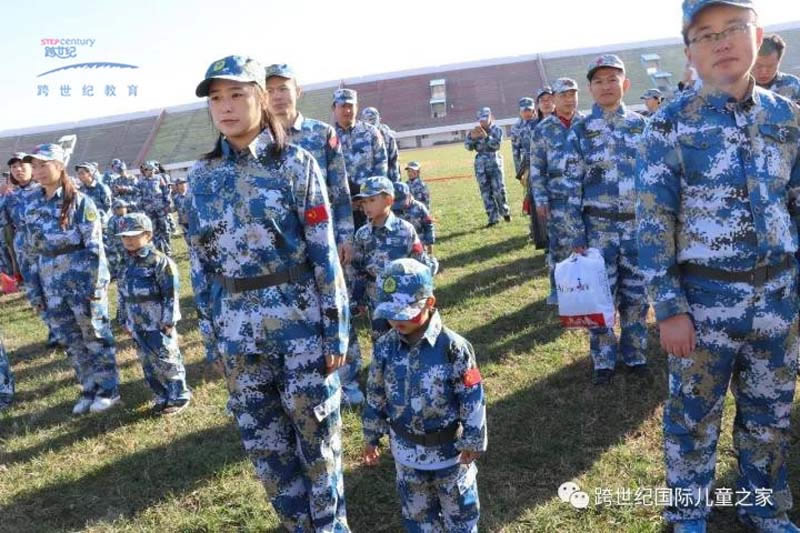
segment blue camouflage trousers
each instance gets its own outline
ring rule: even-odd
[[[258,354],[221,354],[230,397],[228,406],[236,419],[244,446],[284,527],[291,532],[348,532],[347,524],[341,454],[342,450],[340,409],[341,389],[338,373],[324,374],[324,358],[321,352],[322,339],[317,337],[268,341],[265,346],[266,352]]]
[[[551,305],[557,305],[557,298],[556,285],[554,276],[556,264],[568,258],[573,251],[573,245],[577,232],[583,231],[583,227],[577,227],[569,216],[570,210],[565,201],[550,199],[549,204],[549,216],[547,220],[548,248],[549,253],[547,259],[550,282],[550,293],[546,302]]]
[[[186,384],[186,374],[182,356],[178,344],[177,333],[173,327],[171,334],[167,335],[158,330],[142,331],[134,331],[132,335],[137,345],[137,354],[141,364],[145,380],[156,396],[156,403],[170,405],[191,398],[191,393]]]
[[[609,284],[618,314],[621,328],[619,343],[612,328],[590,328],[590,352],[595,369],[614,369],[617,361],[618,351],[627,367],[646,364],[647,331],[646,320],[649,307],[646,294],[643,276],[638,266],[638,248],[636,238],[636,224],[634,220],[621,222],[584,215],[588,247],[594,247],[601,251],[605,262]]]
[[[65,347],[78,381],[82,387],[83,396],[90,399],[98,396],[110,398],[118,395],[118,376],[115,357],[115,344],[109,321],[107,291],[103,291],[100,299],[89,301],[85,296],[70,294],[45,294],[46,304],[46,316],[57,339]]]
[[[0,409],[12,403],[13,401],[15,389],[15,382],[13,372],[12,372],[2,339],[0,339]]]
[[[473,463],[469,465],[458,464],[438,470],[421,470],[405,466],[396,461],[396,486],[401,502],[405,528],[410,533],[477,533],[480,510],[477,482],[477,466]]]
[[[357,330],[352,317],[350,323],[348,349],[345,363],[338,371],[342,387],[347,388],[359,388],[358,379],[362,363],[362,357],[358,341]]]
[[[786,460],[790,442],[790,416],[795,388],[798,348],[798,298],[796,292],[796,269],[758,287],[743,283],[724,283],[703,279],[684,277],[683,284],[697,336],[697,348],[691,356],[684,358],[668,356],[669,392],[664,411],[663,424],[667,483],[670,488],[693,495],[692,499],[666,508],[665,519],[675,521],[706,517],[710,512],[706,494],[714,495],[711,489],[715,473],[716,451],[724,402],[729,383],[736,402],[733,437],[738,460],[737,499],[749,494],[746,505],[738,505],[738,511],[765,517],[773,517],[790,510],[792,503]],[[756,490],[771,491],[768,505],[754,505]]]
[[[475,173],[486,213],[490,223],[498,222],[501,217],[510,216],[510,209],[508,203],[503,171],[503,160],[500,155],[492,156],[477,155],[474,164]]]
[[[170,229],[170,224],[169,217],[163,213],[154,213],[147,213],[153,224],[153,243],[155,248],[167,255],[171,256],[172,252],[171,241],[171,237],[172,233]]]

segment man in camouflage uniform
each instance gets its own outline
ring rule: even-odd
[[[555,264],[566,259],[572,251],[574,239],[584,231],[582,225],[577,225],[575,217],[570,217],[570,210],[579,207],[580,200],[574,180],[569,180],[565,175],[565,155],[568,149],[567,134],[573,121],[583,117],[577,112],[578,98],[578,87],[576,81],[569,78],[560,78],[553,84],[556,106],[555,113],[542,120],[535,128],[531,136],[529,185],[539,219],[547,224],[549,253],[548,258],[551,290],[546,302],[555,306],[557,299],[554,277]]]
[[[478,532],[479,508],[475,461],[487,448],[488,439],[484,391],[473,348],[468,341],[443,325],[441,317],[435,306],[432,275],[425,266],[411,259],[400,259],[390,263],[379,276],[376,316],[392,323],[393,330],[377,340],[367,388],[368,402],[362,417],[365,446],[362,458],[368,466],[377,465],[379,457],[378,445],[383,435],[389,435],[396,468],[396,483],[407,531],[415,532]]]
[[[664,100],[663,93],[658,89],[652,88],[645,91],[640,98],[644,103],[647,109],[639,113],[645,117],[651,117],[660,107]]]
[[[800,190],[800,112],[789,100],[756,86],[750,72],[762,39],[752,0],[684,0],[683,34],[688,56],[704,85],[697,90],[685,91],[661,110],[646,126],[636,179],[639,259],[659,327],[661,345],[668,354],[669,394],[664,407],[664,436],[667,485],[682,494],[664,513],[677,532],[705,532],[710,506],[722,412],[729,383],[736,402],[733,442],[738,455],[737,514],[746,525],[758,532],[799,532],[785,514],[793,506],[786,461],[790,443],[790,420],[797,368],[798,340],[797,252]]]
[[[379,111],[373,107],[367,107],[361,111],[361,120],[362,120],[376,127],[382,134],[387,153],[387,159],[388,169],[387,176],[391,181],[396,182],[401,179],[399,161],[399,149],[395,133],[389,126],[382,122]]]
[[[188,176],[190,201],[188,237],[192,252],[190,256],[197,309],[209,320],[211,337],[220,351],[230,397],[228,405],[235,416],[244,445],[284,527],[290,531],[347,532],[341,453],[340,381],[336,369],[342,365],[347,350],[349,317],[347,292],[337,252],[325,182],[312,155],[291,143],[280,150],[268,127],[250,141],[240,138],[236,143],[220,135],[214,154],[196,163]],[[231,56],[212,63],[195,93],[198,97],[217,96],[227,106],[233,90],[245,92],[248,116],[252,116],[262,101],[259,96],[265,89],[265,68],[253,59]],[[208,100],[215,125],[228,112]]]
[[[468,133],[464,143],[467,150],[476,152],[474,166],[475,172],[488,220],[488,227],[496,225],[501,216],[508,222],[512,221],[506,194],[502,156],[499,152],[503,137],[503,130],[493,122],[493,116],[489,107],[482,107],[476,115],[480,123]]]
[[[774,92],[800,104],[800,77],[779,71],[786,46],[785,41],[777,34],[765,36],[759,51],[753,71],[757,84],[761,87]]]
[[[6,410],[13,402],[15,391],[15,384],[14,375],[11,369],[2,338],[0,338],[0,412]]]
[[[411,193],[415,199],[421,202],[430,212],[431,208],[431,201],[429,187],[423,180],[421,173],[421,164],[415,161],[411,161],[406,165],[405,169],[407,173],[407,184]]]
[[[512,154],[514,163],[515,175],[519,175],[520,170],[523,166],[529,164],[528,159],[530,147],[530,134],[535,124],[535,104],[533,98],[524,97],[519,100],[519,112],[520,116],[510,129],[510,136],[512,148]]]
[[[112,179],[105,182],[111,189],[113,198],[122,198],[127,202],[129,212],[133,213],[141,210],[141,201],[139,181],[134,175],[128,173],[126,163],[118,159],[114,159],[109,166],[114,173]]]
[[[139,197],[141,212],[145,213],[151,220],[154,226],[154,244],[157,249],[168,255],[172,254],[170,224],[168,218],[172,208],[171,192],[165,175],[159,173],[159,164],[155,161],[147,161],[141,165],[142,176],[139,185]]]
[[[289,141],[309,151],[318,163],[327,187],[327,191],[332,210],[334,234],[342,267],[348,267],[352,257],[354,228],[353,213],[345,161],[336,131],[328,123],[304,117],[297,108],[297,101],[302,93],[292,68],[286,64],[273,64],[266,68],[266,89],[269,96],[270,111],[276,116],[283,126]],[[354,406],[363,403],[363,394],[358,387],[357,381],[362,359],[355,326],[351,323],[346,366],[339,370],[346,402]],[[347,269],[346,276],[351,278]],[[349,284],[352,289],[352,279]]]
[[[631,86],[625,75],[625,67],[618,55],[606,54],[590,63],[587,75],[591,92],[595,101],[590,115],[574,122],[567,136],[566,178],[575,182],[575,189],[582,208],[575,206],[573,214],[582,230],[575,235],[572,247],[581,251],[587,247],[599,249],[604,259],[611,292],[615,299],[621,325],[619,345],[612,325],[590,329],[590,353],[593,363],[593,384],[600,385],[610,383],[620,352],[627,369],[638,376],[649,377],[646,368],[646,318],[648,307],[643,278],[638,267],[635,214],[635,174],[639,143],[645,124],[645,119],[622,104],[623,96]]]
[[[335,127],[336,135],[343,152],[351,196],[357,195],[364,180],[372,176],[386,176],[388,172],[388,163],[386,147],[382,136],[379,130],[370,124],[356,119],[358,111],[357,91],[350,89],[339,89],[334,92],[332,108],[336,122]],[[360,209],[353,213],[355,229],[359,228],[367,221]]]
[[[128,257],[118,284],[120,295],[120,306],[125,310],[126,328],[134,339],[145,379],[156,397],[153,409],[156,414],[173,415],[185,409],[192,397],[186,382],[186,374],[182,355],[178,345],[177,322],[181,319],[179,296],[180,285],[177,265],[168,257],[152,245],[153,224],[144,213],[134,213],[124,217],[114,238],[122,242]]]

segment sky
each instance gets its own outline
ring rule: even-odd
[[[70,2],[47,0],[4,1],[0,85],[0,131],[81,120],[197,102],[193,91],[211,62],[231,54],[251,55],[264,63],[290,63],[304,84],[452,63],[674,37],[680,36],[681,0],[619,0],[501,1],[403,0],[397,2],[369,0],[215,0],[136,0],[128,1],[74,0]],[[800,21],[800,0],[757,0],[761,24],[770,25]],[[100,62],[136,66],[131,68],[68,69],[44,75],[48,71],[69,65]]]

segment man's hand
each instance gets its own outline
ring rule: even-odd
[[[363,450],[362,455],[362,459],[363,463],[367,466],[375,466],[379,463],[380,453],[379,447],[368,444],[366,444]]]
[[[573,249],[574,253],[579,254],[577,255],[582,255],[586,252],[586,248],[584,247],[576,247],[574,248]]]
[[[475,460],[479,458],[482,452],[467,451],[465,450],[460,453],[459,458],[459,463],[464,464],[471,464]]]
[[[343,243],[338,247],[338,251],[340,262],[343,267],[351,263],[352,257],[352,244],[347,243]]]
[[[696,333],[693,323],[688,314],[684,313],[667,318],[659,322],[660,342],[663,349],[668,353],[678,357],[688,357],[693,353],[696,347]]]
[[[537,216],[544,222],[545,222],[549,219],[550,213],[549,206],[543,205],[541,206],[537,206],[536,209]]]
[[[172,325],[163,325],[161,329],[162,333],[163,333],[167,336],[171,336],[174,326]]]
[[[330,375],[332,373],[345,364],[346,359],[346,355],[340,355],[335,356],[327,355],[325,356],[326,374]]]

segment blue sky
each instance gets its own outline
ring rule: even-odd
[[[197,101],[193,91],[211,61],[233,53],[252,55],[265,63],[292,63],[302,82],[309,83],[448,63],[679,36],[681,11],[680,0],[575,0],[559,2],[523,1],[476,2],[441,0],[405,0],[401,2],[342,0],[328,2],[304,0],[260,1],[228,0],[146,0],[120,1],[76,0],[69,2],[46,0],[27,0],[3,7],[3,68],[0,72],[0,131],[145,110]],[[800,1],[760,0],[761,23],[776,24],[800,20]],[[94,39],[94,46],[76,46],[74,58],[45,57],[44,39]],[[37,78],[41,73],[58,67],[83,62],[110,62],[134,65],[139,69],[68,70]],[[48,85],[49,96],[37,95],[39,85]],[[115,96],[105,96],[106,86],[114,86]],[[63,86],[69,86],[69,96],[60,95]],[[83,95],[84,86],[94,96]],[[137,96],[128,95],[133,85]]]

